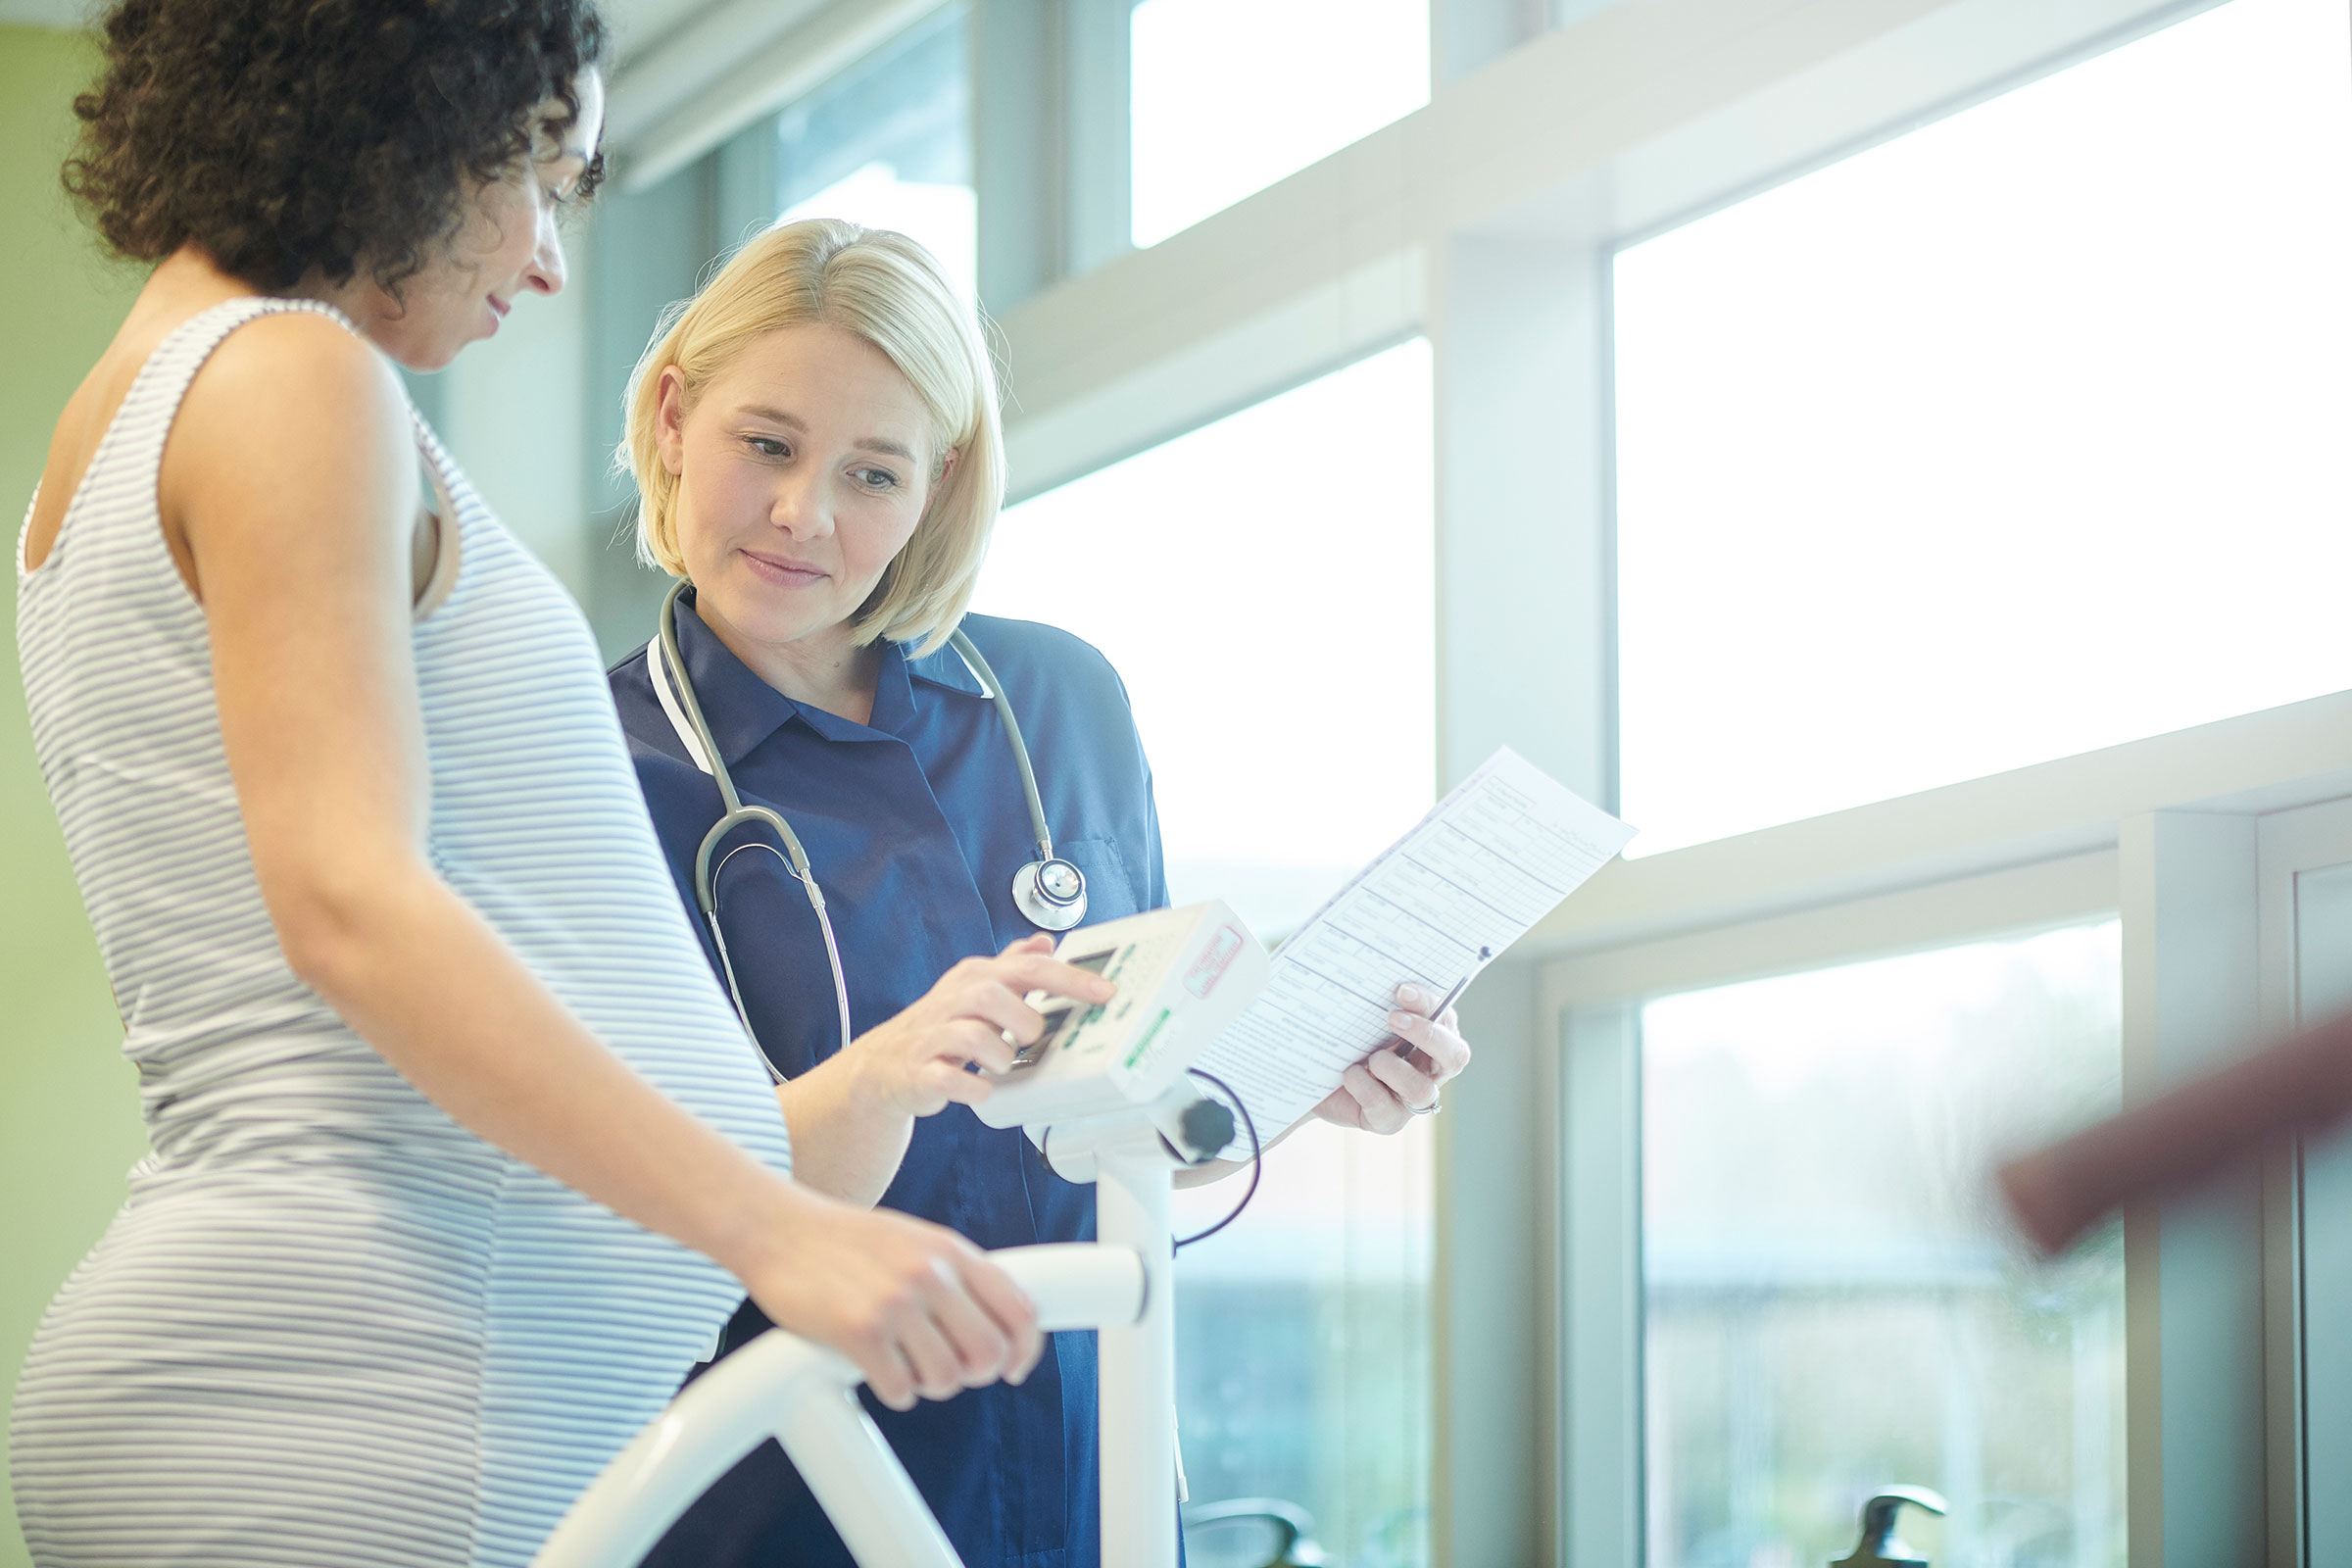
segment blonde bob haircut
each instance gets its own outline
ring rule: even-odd
[[[627,435],[617,459],[639,488],[637,539],[640,558],[678,578],[688,575],[677,539],[677,479],[662,463],[657,441],[660,385],[666,368],[680,369],[686,408],[745,345],[765,333],[808,322],[833,325],[872,344],[904,374],[931,415],[938,446],[931,473],[936,481],[950,452],[958,460],[932,492],[922,519],[851,622],[859,647],[881,638],[919,645],[918,658],[943,646],[968,605],[1003,498],[1004,469],[997,381],[975,311],[958,299],[927,250],[906,236],[833,220],[808,220],[771,227],[743,246],[694,298],[669,311],[632,375],[626,395]]]

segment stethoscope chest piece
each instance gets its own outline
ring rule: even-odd
[[[1057,857],[1028,863],[1015,873],[1011,891],[1017,908],[1030,922],[1045,930],[1065,931],[1078,926],[1085,918],[1088,902],[1084,876],[1072,862]]]

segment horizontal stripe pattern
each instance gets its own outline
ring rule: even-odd
[[[81,1564],[525,1564],[572,1499],[707,1352],[739,1293],[722,1271],[476,1141],[416,1093],[291,973],[263,906],[220,743],[205,622],[165,547],[155,494],[164,442],[189,382],[226,334],[263,314],[326,306],[255,298],[207,311],[172,334],[144,368],[103,439],[41,568],[18,571],[20,654],[38,757],[123,1020],[153,1152],[131,1174],[127,1203],[53,1301],[25,1361],[9,1429],[19,1519],[41,1568]],[[455,512],[459,563],[449,596],[415,626],[415,657],[431,772],[430,849],[436,867],[563,1001],[643,1076],[780,1170],[790,1161],[773,1092],[685,921],[637,790],[589,629],[561,585],[498,524],[419,419],[418,446]]]

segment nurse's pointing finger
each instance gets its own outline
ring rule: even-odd
[[[1089,1004],[1106,1002],[1116,995],[1115,983],[1098,974],[1045,955],[1033,955],[1006,963],[1010,982],[1024,991],[1040,991]]]

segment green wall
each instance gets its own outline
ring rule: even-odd
[[[0,679],[0,1376],[12,1397],[19,1362],[45,1303],[122,1200],[126,1170],[145,1149],[136,1109],[136,1077],[120,1055],[121,1031],[31,750],[16,661],[13,585],[0,602],[7,671]],[[140,271],[106,260],[58,188],[59,166],[74,129],[69,101],[94,73],[96,51],[82,34],[0,24],[0,485],[12,552],[23,508],[38,480],[53,423],[68,397],[110,339],[140,282]],[[11,1507],[0,1531],[0,1568],[27,1564]]]

